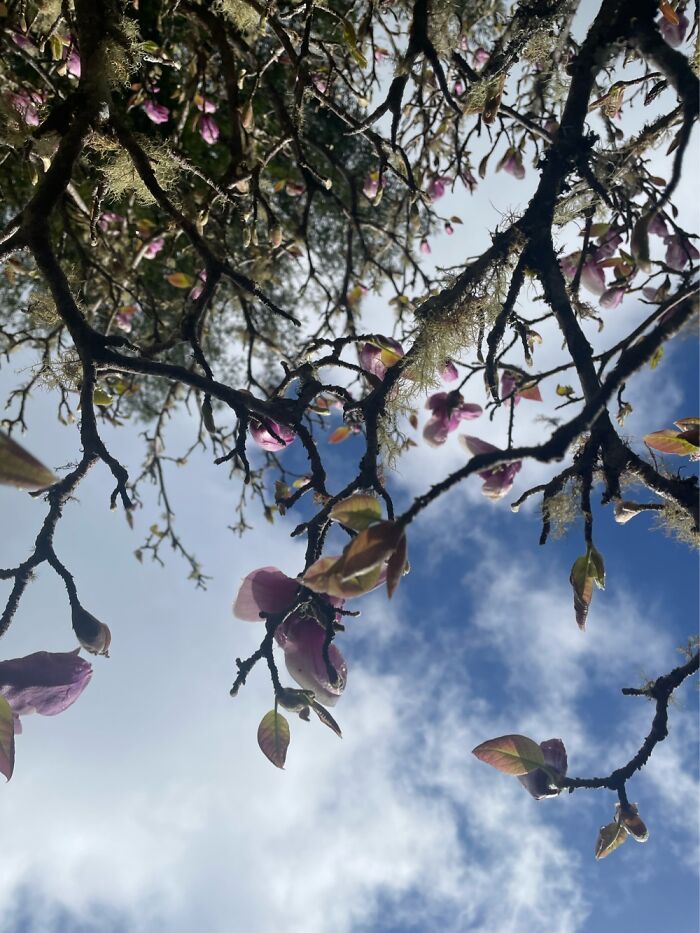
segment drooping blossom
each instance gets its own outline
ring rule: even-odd
[[[37,652],[24,657],[0,662],[0,693],[12,708],[16,733],[21,733],[21,723],[19,717],[35,712],[47,716],[57,715],[73,704],[87,686],[92,674],[92,665],[79,656],[78,649],[70,652]]]
[[[198,273],[198,280],[191,290],[188,295],[188,300],[197,300],[201,295],[203,291],[204,285],[207,279],[207,275],[206,270],[200,270]]]
[[[426,255],[430,254],[432,251],[429,243],[427,239],[423,239],[420,244],[420,252]]]
[[[617,249],[623,241],[623,238],[618,231],[611,229],[598,238],[594,253],[594,257],[596,261],[600,261],[612,257],[615,253]]]
[[[442,380],[446,382],[453,382],[460,376],[456,366],[452,360],[448,359],[445,363],[444,367],[441,373]]]
[[[472,60],[475,67],[479,69],[487,62],[490,56],[488,52],[482,47],[478,47],[473,54]]]
[[[427,194],[431,201],[436,201],[443,197],[446,191],[446,187],[450,180],[448,177],[438,176],[431,180],[427,190]]]
[[[73,603],[72,608],[72,626],[77,639],[84,649],[93,654],[109,657],[108,649],[111,643],[111,632],[108,626],[100,621],[78,603]]]
[[[610,309],[615,309],[622,303],[626,291],[624,287],[611,287],[604,291],[600,299],[599,303],[603,308]]]
[[[519,775],[518,779],[525,789],[537,800],[559,795],[561,789],[553,781],[551,776],[543,769],[539,768],[524,775]],[[545,764],[561,777],[566,777],[568,764],[566,750],[562,740],[557,738],[542,742],[539,746],[543,754]]]
[[[453,235],[454,233],[454,228],[450,222],[445,222],[444,226],[444,230],[447,235]]]
[[[522,154],[519,150],[512,148],[507,149],[505,154],[496,167],[496,171],[503,170],[517,179],[523,179],[525,176],[525,169],[523,163]]]
[[[661,34],[666,42],[674,48],[679,47],[683,42],[689,25],[689,21],[685,14],[676,12],[677,24],[673,24],[663,16],[657,21],[657,25]]]
[[[165,243],[164,237],[160,236],[152,239],[147,243],[144,252],[144,257],[148,259],[152,259],[156,257],[164,247]]]
[[[154,100],[149,98],[144,101],[142,106],[144,111],[150,120],[158,125],[168,121],[170,112],[168,108],[164,105],[160,104]]]
[[[275,452],[284,449],[295,439],[296,435],[292,429],[275,421],[269,420],[264,423],[251,418],[250,425],[250,433],[255,443],[264,450],[271,452]]]
[[[454,82],[453,91],[454,95],[458,97],[465,93],[465,87],[464,83],[460,78]]]
[[[585,261],[582,269],[580,281],[587,290],[599,296],[603,294],[606,288],[604,270],[597,263],[593,257],[588,257]],[[575,253],[561,258],[560,265],[562,272],[570,283],[574,280],[580,260],[580,253]]]
[[[137,313],[138,309],[136,305],[128,305],[126,306],[121,306],[116,314],[114,319],[115,325],[128,334],[132,329],[132,318]]]
[[[697,249],[688,238],[680,234],[674,234],[665,239],[666,248],[665,262],[671,268],[677,271],[682,271],[687,264],[695,262],[700,258],[700,254]]]
[[[197,109],[206,114],[213,113],[218,109],[215,103],[201,95],[196,94],[194,100]]]
[[[370,200],[374,200],[382,188],[384,183],[378,171],[374,171],[365,177],[363,184],[363,194]]]
[[[123,216],[111,211],[105,211],[100,214],[98,221],[98,225],[103,232],[116,232],[112,228],[116,226],[121,226],[125,219]]]
[[[655,213],[647,228],[649,234],[653,234],[660,237],[665,238],[670,235],[663,217],[659,214]]]
[[[71,76],[77,78],[81,78],[81,59],[79,53],[75,47],[73,47],[68,54],[66,60],[66,73]]]
[[[513,486],[515,475],[520,471],[522,464],[520,460],[479,471],[478,475],[485,481],[482,487],[482,494],[495,501],[500,499],[508,493]],[[502,452],[499,448],[476,437],[461,435],[459,441],[473,455],[493,452]]]
[[[18,93],[12,93],[8,94],[8,100],[19,114],[23,122],[28,126],[37,127],[40,122],[38,110],[38,106],[43,102],[40,96],[34,92],[27,93],[23,91]]]
[[[294,611],[275,631],[275,640],[284,652],[286,667],[291,677],[304,689],[313,691],[318,701],[325,705],[335,705],[345,687],[347,680],[347,664],[343,656],[334,643],[329,646],[328,657],[337,674],[337,682],[331,683],[323,653],[326,632],[317,620],[301,611]],[[243,581],[233,607],[234,615],[246,621],[260,621],[262,613],[268,614],[281,613],[291,606],[300,584],[298,580],[288,577],[275,567],[266,567],[252,572]],[[344,600],[328,598],[329,605],[337,609],[342,607]]]
[[[383,380],[388,369],[404,356],[403,346],[394,339],[382,336],[378,339],[376,344],[367,342],[361,348],[358,353],[360,366],[366,371],[375,375],[378,379]]]
[[[458,428],[461,420],[473,420],[482,414],[481,406],[471,403],[465,403],[462,395],[457,391],[447,393],[443,392],[435,393],[427,399],[425,407],[432,412],[431,416],[423,430],[423,437],[430,445],[435,447],[444,444],[450,432]]]
[[[220,132],[218,125],[212,116],[206,113],[201,116],[198,125],[199,132],[202,138],[207,144],[212,145],[218,140]]]

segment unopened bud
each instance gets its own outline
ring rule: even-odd
[[[111,640],[111,632],[107,625],[102,623],[80,605],[76,603],[72,609],[72,627],[82,647],[92,654],[108,656],[108,650]]]

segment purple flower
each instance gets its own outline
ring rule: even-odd
[[[432,446],[439,446],[445,443],[449,433],[457,428],[461,420],[472,420],[482,415],[482,409],[478,404],[464,403],[461,393],[454,391],[449,393],[443,392],[438,392],[429,397],[425,407],[433,412],[423,431],[423,437]]]
[[[380,176],[379,172],[375,171],[366,176],[363,183],[363,193],[369,200],[374,200],[383,186],[383,180]]]
[[[269,420],[264,423],[251,418],[250,427],[250,432],[253,439],[261,448],[267,451],[273,452],[281,450],[285,448],[295,439],[296,435],[292,429],[275,421]]]
[[[450,222],[445,222],[444,226],[444,230],[447,235],[453,235],[454,233],[454,228]]]
[[[504,403],[517,405],[520,400],[516,391],[518,385],[518,381],[515,375],[510,370],[503,370],[500,385],[500,398]]]
[[[218,139],[220,131],[218,126],[213,117],[205,113],[200,119],[198,128],[201,136],[206,143],[210,145],[214,144]]]
[[[157,124],[161,124],[167,122],[169,118],[169,110],[166,106],[162,105],[151,99],[146,99],[142,105],[145,112],[151,121]]]
[[[600,261],[612,257],[615,253],[618,247],[623,241],[623,237],[616,231],[611,229],[605,234],[598,238],[598,243],[594,251],[594,257],[596,261]]]
[[[420,252],[426,255],[430,254],[432,251],[429,243],[427,239],[423,239],[420,244]]]
[[[300,585],[299,581],[286,575],[276,568],[268,566],[253,571],[244,578],[233,606],[233,612],[236,617],[245,621],[260,621],[262,613],[281,613],[291,605]]]
[[[678,20],[677,25],[672,24],[663,15],[657,23],[660,32],[666,42],[673,47],[677,47],[681,45],[685,37],[689,22],[684,13],[675,13]]]
[[[465,86],[462,80],[458,79],[454,84],[453,88],[453,92],[455,96],[461,96],[465,91]]]
[[[448,359],[446,362],[441,374],[441,378],[446,382],[453,382],[460,376],[456,366],[452,360]]]
[[[41,97],[34,93],[27,93],[23,91],[19,93],[9,93],[8,99],[23,121],[28,126],[38,126],[40,122],[37,106],[42,103]]]
[[[151,259],[155,258],[164,247],[165,241],[163,236],[151,239],[147,244],[144,253],[145,258]]]
[[[478,47],[473,54],[473,63],[476,68],[479,69],[487,62],[490,56],[488,52],[482,47]]]
[[[561,789],[552,781],[552,777],[545,771],[540,768],[523,775],[518,776],[518,780],[533,797],[538,800],[548,797],[557,796]],[[540,744],[544,759],[546,765],[562,777],[566,776],[568,764],[566,750],[561,739],[556,738],[545,741]]]
[[[206,114],[216,112],[217,108],[214,103],[201,95],[197,94],[194,99],[195,105],[200,111]]]
[[[624,287],[611,287],[604,291],[600,299],[599,303],[603,308],[610,309],[615,309],[622,303],[626,290]]]
[[[677,271],[682,271],[687,264],[695,262],[700,258],[700,254],[696,248],[686,236],[679,234],[674,234],[665,239],[667,249],[665,259],[666,264],[671,268]]]
[[[66,62],[66,73],[76,78],[80,78],[81,74],[81,60],[77,49],[72,48],[67,57]]]
[[[337,673],[336,683],[331,682],[323,655],[323,647],[326,635],[325,630],[314,618],[293,613],[276,632],[276,639],[282,646],[288,673],[302,688],[313,691],[317,700],[328,706],[334,706],[345,688],[347,681],[347,664],[343,656],[334,643],[329,646],[328,654],[330,662]]]
[[[663,217],[657,213],[653,217],[648,226],[648,233],[656,235],[665,238],[670,236]]]
[[[521,179],[525,177],[525,169],[523,163],[521,152],[511,147],[507,151],[496,167],[496,171],[503,170],[510,174],[517,179]]]
[[[103,232],[109,231],[113,225],[120,226],[123,224],[125,218],[121,215],[110,211],[106,211],[101,213],[98,221],[98,225]]]
[[[359,363],[364,370],[375,375],[378,379],[383,380],[388,369],[395,364],[403,357],[404,353],[402,345],[391,338],[382,336],[377,338],[376,342],[372,343],[366,342],[359,351]]]
[[[198,281],[191,290],[188,296],[189,300],[196,300],[201,296],[207,277],[206,270],[200,270],[198,273]]]
[[[132,317],[137,313],[138,309],[136,305],[130,305],[126,306],[121,306],[115,316],[114,320],[117,327],[127,333],[131,332],[132,328]]]
[[[45,716],[57,715],[75,702],[87,685],[92,675],[92,665],[78,655],[79,648],[71,652],[57,653],[42,651],[20,658],[0,662],[0,692],[12,709],[15,719],[15,732],[21,732],[20,716],[35,712]]]
[[[432,179],[427,190],[427,194],[431,201],[436,201],[444,196],[446,190],[446,186],[451,180],[447,177],[438,176]]]
[[[485,481],[482,487],[482,492],[486,497],[495,501],[500,499],[508,493],[513,485],[515,475],[520,471],[522,464],[520,460],[510,463],[480,471],[478,475]],[[460,442],[473,455],[492,452],[502,452],[500,449],[491,444],[473,436],[460,436]]]
[[[29,37],[17,32],[12,32],[12,41],[20,48],[25,51],[34,51],[36,48],[34,41]]]
[[[606,288],[605,277],[604,271],[591,256],[584,261],[580,282],[586,289],[599,296],[603,294]],[[574,280],[580,259],[580,253],[575,253],[565,257],[560,260],[560,267],[564,276],[571,282]]]

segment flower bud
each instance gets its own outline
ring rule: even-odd
[[[111,634],[110,629],[77,603],[72,607],[72,626],[77,638],[84,649],[93,654],[108,656],[108,650],[111,640]]]

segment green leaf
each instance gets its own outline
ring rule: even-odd
[[[623,825],[615,821],[601,827],[596,841],[595,852],[595,856],[596,860],[600,860],[606,857],[622,845],[626,840],[627,836],[627,832]]]
[[[380,502],[375,497],[365,494],[356,494],[345,500],[336,504],[330,512],[330,518],[356,531],[363,531],[373,524],[381,520],[382,514]]]
[[[661,346],[656,349],[656,350],[650,360],[649,365],[651,369],[656,369],[662,359],[664,355],[664,348]]]
[[[14,767],[15,748],[14,741],[14,716],[11,707],[4,697],[0,695],[0,771],[9,781],[12,776]]]
[[[367,67],[367,60],[360,50],[358,46],[356,33],[353,24],[348,20],[343,17],[343,39],[351,54],[355,61],[363,68]]]
[[[568,385],[564,385],[558,384],[556,388],[556,394],[561,397],[565,397],[573,395],[574,391],[573,387]]]
[[[474,748],[472,752],[480,760],[490,765],[503,773],[514,775],[524,775],[545,765],[542,751],[537,743],[525,736],[514,734],[491,739]]]
[[[604,589],[605,583],[605,572],[603,558],[594,546],[590,545],[587,550],[586,554],[576,560],[573,565],[570,576],[570,582],[574,592],[574,605],[577,624],[581,630],[585,629],[587,616],[592,597],[594,582],[599,588]]]
[[[104,389],[98,386],[93,390],[93,403],[100,407],[108,407],[113,402],[113,396]]]
[[[675,431],[671,429],[666,429],[648,434],[643,439],[646,445],[667,454],[682,456],[694,456],[698,454],[700,434],[697,426],[692,426],[688,429],[683,431]]]
[[[276,767],[283,769],[290,740],[290,732],[287,720],[275,710],[271,710],[262,719],[259,726],[257,736],[259,747],[265,755]]]
[[[4,433],[0,431],[0,484],[9,485],[28,490],[40,490],[57,482],[57,477],[40,462],[31,455],[25,449]]]

